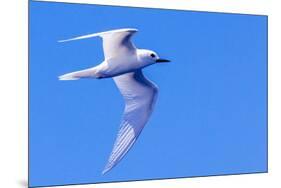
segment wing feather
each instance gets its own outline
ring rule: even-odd
[[[116,84],[124,98],[125,102],[125,108],[119,131],[110,156],[108,161],[103,171],[103,175],[104,174],[113,168],[125,155],[130,149],[137,139],[148,120],[153,110],[155,102],[157,98],[158,89],[156,85],[143,76],[141,69],[137,71],[119,76],[113,78]]]
[[[135,51],[136,49],[134,45],[131,41],[131,36],[132,38],[133,34],[137,32],[137,29],[129,28],[125,28],[127,29],[120,29],[103,32],[90,34],[63,40],[57,41],[60,42],[65,42],[90,38],[95,37],[101,37],[103,40],[103,48],[105,59],[109,59],[117,56],[124,55],[126,56],[136,52]]]

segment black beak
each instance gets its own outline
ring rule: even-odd
[[[163,63],[170,62],[170,60],[164,59],[157,59],[156,62],[159,63]]]

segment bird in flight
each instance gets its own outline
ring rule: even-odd
[[[111,153],[103,171],[102,174],[105,174],[118,164],[130,149],[137,139],[148,120],[153,110],[157,97],[158,90],[157,86],[143,75],[142,69],[152,64],[168,62],[170,60],[162,59],[153,51],[145,49],[137,49],[131,40],[132,36],[137,32],[138,29],[126,28],[91,34],[60,41],[58,42],[64,42],[89,38],[94,37],[101,37],[103,42],[104,61],[97,66],[79,71],[68,73],[58,77],[61,80],[76,80],[84,78],[94,78],[99,79],[112,77],[125,101],[125,107],[119,131]]]

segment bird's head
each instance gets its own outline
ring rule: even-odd
[[[142,49],[138,49],[137,54],[140,62],[145,64],[145,66],[146,66],[157,63],[163,63],[170,62],[170,60],[160,58],[156,52],[150,50]]]

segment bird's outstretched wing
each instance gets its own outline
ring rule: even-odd
[[[158,91],[157,86],[146,78],[144,76],[141,70],[138,71],[125,74],[113,78],[117,86],[124,98],[125,102],[125,108],[122,120],[117,138],[114,144],[112,152],[106,165],[103,171],[103,175],[104,174],[113,168],[125,155],[130,149],[135,142],[149,118],[153,110],[154,104],[156,100]]]
[[[65,40],[61,40],[58,42],[64,42],[89,38],[96,37],[101,37],[103,40],[103,48],[105,59],[116,58],[114,57],[122,55],[126,56],[136,52],[136,49],[134,45],[131,41],[131,38],[133,34],[137,32],[137,29],[129,28],[125,28],[127,29],[120,29],[103,32],[85,35]]]

